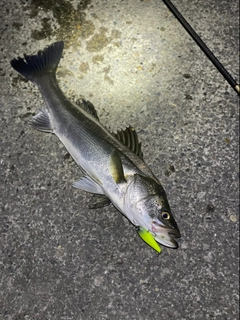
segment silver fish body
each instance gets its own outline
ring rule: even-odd
[[[177,248],[178,244],[176,239],[180,237],[180,233],[169,206],[165,191],[156,177],[142,159],[141,146],[138,141],[136,132],[130,127],[115,134],[109,132],[100,123],[96,112],[92,104],[83,100],[76,104],[69,101],[58,86],[55,73],[63,51],[63,42],[57,42],[35,55],[29,56],[25,55],[25,60],[21,58],[11,60],[12,67],[36,85],[39,89],[46,103],[46,108],[33,117],[32,123],[35,128],[41,131],[54,133],[64,145],[75,161],[81,168],[85,176],[73,184],[74,186],[85,191],[106,196],[120,212],[126,216],[135,226],[142,227],[150,232],[156,241],[168,247]]]

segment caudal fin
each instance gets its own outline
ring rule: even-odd
[[[20,57],[16,59],[11,60],[10,64],[14,69],[29,80],[35,82],[36,78],[41,75],[48,73],[55,75],[56,70],[59,62],[61,58],[64,45],[63,41],[59,41],[61,42],[56,42],[52,44],[44,50],[40,51],[35,55],[24,55],[24,59]]]

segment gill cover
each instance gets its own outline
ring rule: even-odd
[[[157,219],[163,225],[167,227],[174,228],[178,228],[176,223],[171,213],[166,194],[161,184],[149,177],[138,174],[135,174],[128,188],[128,200],[131,204],[131,209],[135,209],[137,216],[141,215],[143,216],[147,214],[149,216],[153,219]]]
[[[175,239],[180,237],[180,232],[172,214],[169,206],[165,191],[164,190],[160,183],[149,177],[139,174],[135,174],[128,186],[125,201],[127,215],[129,219],[133,224],[148,231],[140,233],[141,238],[151,246],[156,247],[153,241],[153,239],[159,243],[168,247],[177,248],[178,244]],[[149,234],[145,233],[149,231]]]

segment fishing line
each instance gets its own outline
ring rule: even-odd
[[[190,25],[181,14],[173,4],[170,0],[162,0],[165,4],[174,15],[177,19],[182,25],[192,38],[202,50],[209,59],[223,76],[228,82],[235,91],[240,95],[240,87],[238,83],[233,78],[230,74],[216,57],[213,53],[203,41]]]

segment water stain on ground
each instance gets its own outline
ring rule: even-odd
[[[103,63],[104,57],[103,55],[95,55],[94,57],[93,55],[92,62],[95,64],[100,64],[102,61]]]
[[[94,21],[87,19],[87,13],[88,7],[91,3],[91,0],[84,0],[75,6],[71,1],[65,0],[32,0],[23,2],[23,7],[28,16],[30,21],[38,21],[38,26],[32,31],[31,35],[33,40],[39,40],[46,39],[50,40],[54,37],[58,40],[63,40],[65,44],[65,48],[71,46],[72,50],[76,47],[77,51],[81,45],[82,46],[85,41],[86,50],[91,53],[97,53],[99,52],[111,44],[112,46],[119,47],[121,46],[121,32],[116,29],[111,30],[102,26],[97,30],[95,30]],[[79,67],[81,78],[88,73],[90,67],[88,62],[82,62]],[[99,64],[103,62],[104,58],[104,54],[96,54],[92,59],[93,64]],[[112,85],[115,83],[106,70],[103,70],[104,80]],[[21,24],[15,24],[15,28],[21,28]],[[91,14],[90,16],[94,19],[98,19],[98,17]],[[58,76],[61,76],[61,70],[58,70]],[[39,24],[39,18],[41,18],[40,25]]]
[[[121,36],[121,32],[117,30],[111,30],[110,36],[107,36],[108,29],[101,26],[96,34],[95,31],[95,27],[94,23],[86,18],[86,9],[91,4],[91,0],[84,0],[76,6],[73,6],[72,3],[66,0],[31,0],[30,5],[27,1],[24,6],[24,10],[28,13],[29,17],[33,19],[38,16],[41,12],[47,13],[52,13],[54,20],[50,17],[45,17],[41,19],[41,25],[39,28],[32,31],[32,37],[34,40],[38,40],[55,37],[59,40],[64,40],[66,47],[74,45],[77,41],[79,47],[80,41],[89,38],[91,39],[86,42],[86,49],[90,52],[98,52],[104,48],[113,41],[113,45],[119,47],[121,44],[119,40]],[[56,27],[55,20],[57,23],[60,27]]]
[[[99,27],[99,32],[94,35],[87,43],[86,49],[90,52],[97,52],[101,50],[114,40],[117,39],[119,39],[121,36],[121,32],[115,29],[111,31],[111,35],[109,36],[105,35],[108,31],[108,29],[103,27]],[[120,47],[120,43],[118,41],[113,44]]]
[[[99,32],[94,35],[87,43],[87,45],[86,47],[89,52],[97,52],[104,48],[105,47],[109,44],[111,40],[109,36],[108,38],[106,35],[107,29],[103,27],[102,26],[99,30]]]
[[[82,62],[79,67],[79,71],[86,74],[87,73],[89,69],[89,65],[88,62]]]
[[[68,45],[80,38],[85,39],[94,34],[95,27],[92,21],[86,19],[86,13],[84,12],[87,7],[91,2],[91,0],[84,0],[79,3],[75,9],[72,4],[66,0],[57,0],[59,1],[51,0],[31,0],[31,4],[26,6],[25,5],[25,10],[29,11],[29,17],[33,19],[42,11],[47,13],[52,12],[54,18],[60,26],[56,30],[51,27],[51,18],[42,18],[42,24],[41,29],[33,30],[32,35],[33,40],[38,40],[48,38],[55,36],[58,40],[62,40]]]

